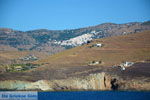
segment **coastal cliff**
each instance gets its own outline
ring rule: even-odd
[[[126,81],[123,80],[118,77],[114,76],[113,77],[103,72],[102,73],[92,74],[88,75],[90,76],[77,78],[76,77],[67,79],[55,80],[41,80],[34,82],[23,81],[15,80],[11,80],[1,81],[0,84],[0,89],[3,90],[33,90],[48,91],[65,90],[150,90],[150,86],[149,88],[150,82],[142,82],[138,80],[134,80]]]

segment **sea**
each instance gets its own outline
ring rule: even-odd
[[[150,100],[150,91],[71,91],[73,92],[67,91],[60,91],[62,92],[58,91],[60,92],[38,92],[38,100]]]

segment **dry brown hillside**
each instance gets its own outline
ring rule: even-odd
[[[95,73],[100,72],[107,71],[111,73],[115,73],[116,74],[125,76],[130,75],[129,77],[134,76],[133,74],[137,72],[139,73],[143,73],[139,75],[145,75],[144,72],[149,78],[149,63],[145,66],[147,66],[145,71],[145,69],[136,71],[134,67],[127,69],[125,72],[115,71],[119,69],[112,69],[112,65],[118,65],[123,62],[126,61],[130,61],[137,62],[146,61],[150,60],[150,31],[146,31],[141,33],[140,33],[121,36],[117,36],[106,38],[94,40],[94,41],[88,44],[68,50],[45,58],[41,60],[35,61],[34,63],[41,65],[40,67],[30,70],[23,72],[12,72],[0,74],[0,80],[24,80],[28,81],[47,80],[67,79],[70,77],[74,77],[79,76],[77,77],[88,75],[91,73]],[[101,63],[97,65],[89,65],[90,61],[91,63],[93,61],[101,61]],[[101,43],[104,45],[101,47],[92,47],[92,45],[97,43]],[[139,67],[136,67],[141,69],[140,65],[141,66],[144,66],[142,65],[137,64],[136,66],[139,66]],[[133,68],[134,70],[131,69]]]
[[[36,51],[16,51],[18,50],[15,51],[11,50],[13,51],[9,50],[4,50],[6,51],[0,51],[0,64],[9,64],[18,63],[22,63],[24,62],[19,60],[19,59],[28,55],[34,55],[40,59],[42,59],[46,57],[47,56],[49,56],[45,53],[44,53]]]
[[[68,50],[65,51],[46,58],[35,62],[36,63],[41,64],[45,64],[47,67],[44,68],[51,68],[60,67],[58,68],[64,67],[83,66],[87,66],[89,62],[94,61],[101,61],[102,63],[97,66],[110,66],[114,65],[119,64],[124,61],[133,61],[135,62],[145,60],[149,60],[150,58],[150,31],[145,31],[145,32],[134,34],[119,36],[115,36],[107,38],[99,39],[95,40],[89,44],[85,44],[85,45]],[[94,44],[97,44],[95,43],[100,43],[104,45],[101,47],[90,47]]]

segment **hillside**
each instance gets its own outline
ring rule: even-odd
[[[146,31],[139,33],[120,36],[114,36],[106,38],[93,40],[92,42],[83,45],[78,47],[61,52],[43,59],[34,61],[32,64],[40,65],[40,67],[25,71],[21,72],[20,71],[10,72],[5,72],[0,74],[0,89],[10,89],[25,90],[23,89],[30,90],[34,89],[47,90],[70,90],[79,89],[79,90],[83,89],[88,90],[86,89],[95,90],[117,90],[115,89],[122,90],[150,90],[149,86],[150,84],[150,70],[149,66],[150,56],[150,31]],[[118,67],[121,63],[126,62],[126,61],[135,63],[131,67],[127,67],[125,71],[123,68],[123,70]],[[102,47],[95,46],[95,44],[102,44]],[[11,82],[13,85],[10,87]]]
[[[9,51],[5,50],[7,51],[0,51],[0,67],[2,65],[6,65],[18,63],[27,63],[27,62],[22,60],[20,59],[29,55],[34,55],[39,59],[43,59],[48,56],[46,53],[44,53],[36,51]],[[33,62],[32,61],[28,61],[29,64],[29,62]]]
[[[115,36],[107,38],[99,39],[97,39],[88,44],[71,49],[48,57],[48,58],[35,62],[38,63],[49,63],[48,66],[53,67],[53,66],[56,67],[55,65],[59,66],[75,66],[86,65],[91,61],[100,61],[104,62],[100,65],[106,66],[110,66],[121,63],[121,62],[126,61],[137,61],[146,60],[150,59],[149,56],[150,52],[149,54],[150,44],[149,45],[150,40],[150,31],[145,31],[145,32],[134,34],[119,36]],[[94,44],[98,44],[96,43],[100,43],[104,45],[101,47],[90,47]]]
[[[62,30],[54,30],[40,29],[36,30],[26,31],[25,32],[11,29],[5,28],[0,28],[0,43],[1,47],[0,50],[2,51],[7,50],[14,51],[12,50],[27,51],[25,50],[45,52],[51,55],[69,48],[75,47],[84,44],[93,39],[101,38],[106,37],[114,36],[118,35],[122,35],[134,33],[141,32],[145,30],[150,30],[150,28],[149,21],[141,23],[142,22],[134,22],[122,24],[106,23],[94,26],[87,27],[83,28],[76,29]]]

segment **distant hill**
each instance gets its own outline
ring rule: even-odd
[[[24,71],[12,71],[14,72],[3,71],[0,75],[0,89],[11,90],[41,90],[45,91],[66,90],[146,90],[150,90],[149,84],[150,86],[150,67],[149,69],[150,61],[150,31],[145,31],[135,34],[129,34],[121,36],[114,36],[100,39],[96,39],[91,42],[87,44],[70,49],[53,55],[44,57],[31,63],[33,63],[29,65],[41,65],[35,68]],[[125,71],[118,66],[122,63],[127,61],[128,62],[133,62],[133,65],[126,67]],[[1,56],[9,58],[11,58],[8,52],[7,54],[1,54]],[[102,46],[100,47],[95,46],[95,44],[102,44]],[[15,54],[13,53],[12,57],[15,57]],[[16,54],[20,54],[17,51]],[[13,65],[17,67],[19,65]]]
[[[149,21],[143,23],[137,22],[122,24],[106,23],[95,26],[88,27],[76,29],[64,30],[53,30],[41,29],[29,31],[25,32],[6,28],[0,28],[0,90],[34,90],[39,91],[72,90],[145,90],[150,90],[150,52],[150,26]],[[133,64],[130,66],[121,66],[126,62]]]
[[[48,57],[45,59],[39,60],[34,63],[36,63],[40,64],[44,63],[52,67],[46,67],[49,68],[53,67],[76,66],[87,66],[89,62],[94,61],[100,61],[103,63],[98,66],[110,66],[120,64],[121,62],[128,61],[133,61],[133,62],[145,60],[149,60],[150,58],[150,52],[149,54],[150,46],[150,31],[146,31],[135,34],[131,34],[120,36],[114,36],[106,38],[98,39],[92,41],[91,43],[83,45],[84,46],[75,47],[75,48],[64,51]],[[102,44],[102,47],[98,47],[92,46],[96,44]]]
[[[29,31],[24,32],[6,28],[0,28],[0,43],[1,47],[0,50],[4,50],[5,47],[6,50],[8,46],[10,51],[18,49],[20,51],[29,50],[33,50],[37,51],[46,52],[50,54],[53,54],[64,50],[68,48],[70,48],[84,44],[88,41],[98,38],[108,37],[118,35],[122,35],[135,33],[144,31],[145,30],[150,30],[150,26],[149,21],[147,22],[142,23],[140,22],[134,22],[123,24],[106,23],[94,26],[87,27],[83,28],[66,30],[53,30],[41,29]],[[2,46],[6,46],[3,48]]]

